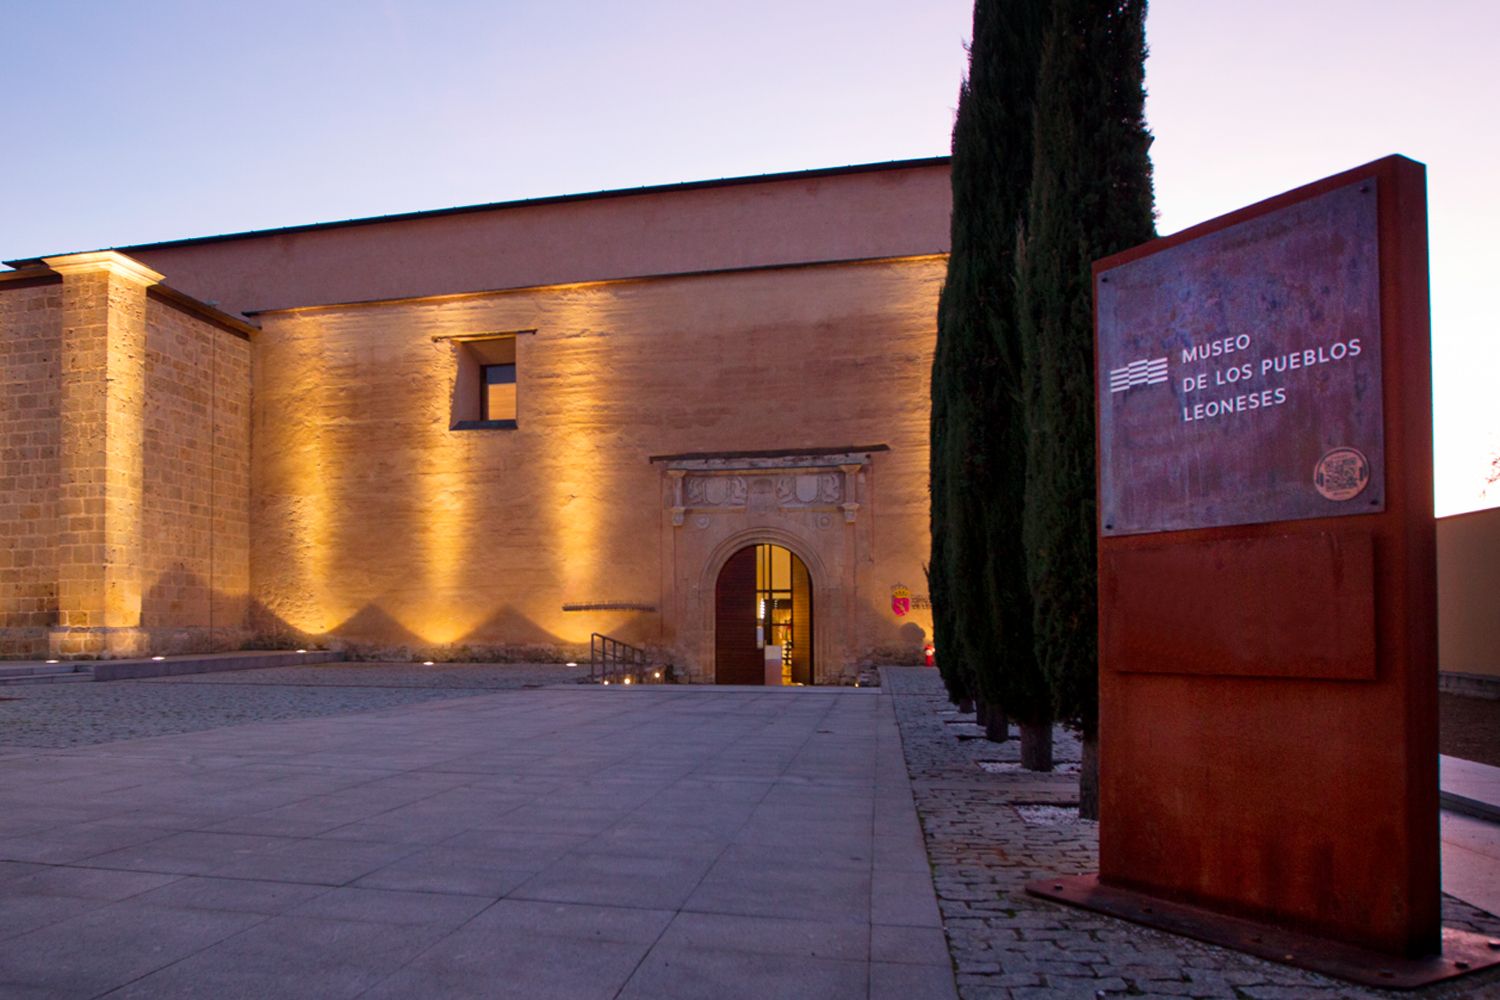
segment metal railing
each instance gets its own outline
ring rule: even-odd
[[[600,633],[592,633],[590,643],[590,682],[606,684],[641,684],[670,682],[672,678],[672,667],[654,664],[644,650]]]

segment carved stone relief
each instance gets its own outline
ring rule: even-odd
[[[802,473],[804,474],[778,476],[776,488],[778,502],[783,508],[831,505],[839,503],[842,498],[840,477],[833,473]]]
[[[686,479],[685,492],[686,505],[694,507],[719,507],[723,506],[738,507],[745,505],[748,494],[748,486],[745,476],[690,476]]]
[[[859,472],[868,460],[867,455],[837,455],[837,465],[827,459],[810,461],[808,456],[795,456],[782,459],[757,459],[746,465],[725,467],[729,459],[694,460],[681,467],[665,469],[673,488],[669,503],[673,525],[683,525],[691,512],[694,524],[702,527],[708,514],[744,511],[761,514],[779,511],[840,512],[846,522],[853,522],[860,505],[856,499]],[[824,529],[832,523],[825,514],[814,522]]]

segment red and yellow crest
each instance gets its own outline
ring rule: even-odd
[[[891,589],[891,607],[896,616],[905,616],[911,609],[911,594],[909,588],[901,584],[897,584]]]

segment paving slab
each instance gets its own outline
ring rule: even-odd
[[[434,698],[391,665],[360,675],[357,666],[303,667],[321,679],[305,685],[250,680],[261,670],[86,686],[133,692],[127,699],[32,702],[58,714],[32,721],[46,746],[13,749],[0,765],[0,996],[122,998],[216,997],[912,997],[955,995],[891,699],[867,688],[798,691],[583,687],[451,688]],[[197,717],[190,730],[147,735],[109,717],[150,695]],[[115,741],[69,744],[68,705],[92,736],[125,735]],[[247,719],[227,725],[231,701],[218,693],[242,694]],[[324,682],[343,675],[390,682],[373,688]]]
[[[1490,913],[1500,913],[1500,825],[1462,814],[1444,811],[1441,816],[1442,854],[1442,879],[1445,892]]]
[[[1492,822],[1500,822],[1500,767],[1446,755],[1440,755],[1440,781],[1441,797],[1444,807]]]

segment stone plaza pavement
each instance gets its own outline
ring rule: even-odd
[[[490,692],[344,714],[259,722],[75,748],[0,750],[0,996],[7,998],[464,997],[589,998],[954,997],[954,983],[891,700],[872,689],[801,690],[570,687]],[[186,684],[138,683],[170,701]]]
[[[1026,880],[1094,867],[1096,827],[1075,817],[1077,745],[1059,730],[1059,773],[1020,772],[1014,743],[992,744],[948,705],[934,670],[884,670],[882,689],[537,688],[572,676],[561,667],[341,665],[11,690],[0,709],[0,872],[0,998],[346,997],[941,998],[1204,997],[1249,1000],[1386,996],[1500,998],[1500,975],[1491,973],[1414,994],[1377,993],[1025,896]],[[1500,937],[1500,921],[1448,898],[1449,919]]]
[[[1097,871],[1097,824],[1076,818],[1078,745],[1058,729],[1059,769],[1051,775],[1020,771],[1017,743],[993,744],[982,739],[980,728],[951,709],[935,671],[918,669],[882,670],[883,689],[893,696],[961,996],[966,1000],[1094,1000],[1099,997],[1188,997],[1230,1000],[1281,1000],[1383,997],[1500,999],[1500,969],[1418,991],[1400,992],[1363,989],[1303,971],[1027,896],[1023,886],[1034,878]],[[1500,919],[1450,896],[1443,897],[1445,923],[1500,938]]]

